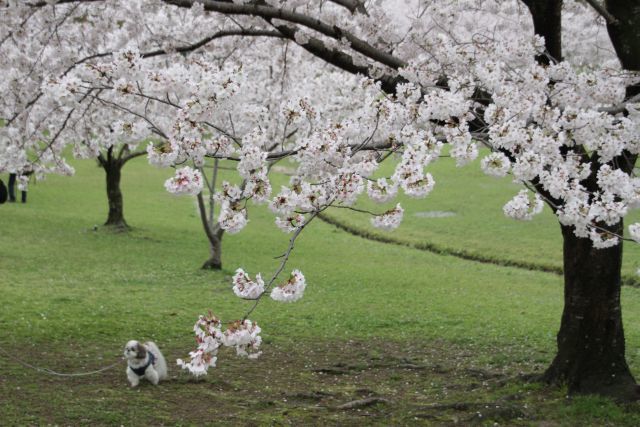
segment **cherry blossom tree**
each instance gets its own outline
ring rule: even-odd
[[[295,269],[284,283],[277,281],[302,230],[320,213],[329,208],[349,208],[364,191],[375,201],[388,204],[400,190],[410,197],[426,197],[436,184],[427,167],[440,157],[444,144],[459,167],[477,158],[481,147],[491,151],[480,163],[487,175],[511,177],[524,187],[503,209],[507,216],[528,221],[546,205],[558,216],[564,241],[565,306],[558,335],[558,353],[543,377],[549,382],[568,383],[570,392],[597,393],[625,398],[637,398],[636,383],[626,362],[620,302],[623,218],[640,204],[640,179],[633,173],[640,147],[640,10],[632,0],[578,1],[566,0],[459,0],[392,2],[405,13],[388,10],[389,3],[346,0],[303,2],[296,0],[142,0],[127,2],[80,0],[38,1],[27,2],[4,1],[0,51],[8,60],[0,113],[8,125],[1,129],[0,170],[28,165],[40,172],[67,172],[63,148],[78,141],[78,135],[104,136],[112,122],[127,116],[132,129],[158,134],[167,142],[162,149],[148,149],[151,163],[182,166],[165,185],[172,193],[199,195],[205,179],[200,170],[208,159],[234,161],[243,187],[223,182],[221,191],[210,190],[221,207],[218,219],[221,229],[238,232],[247,224],[245,199],[270,205],[277,226],[290,234],[289,244],[270,280],[238,270],[232,282],[236,295],[257,301],[243,318],[225,328],[213,314],[201,317],[194,327],[199,347],[182,366],[197,374],[214,365],[219,346],[234,346],[240,355],[258,355],[260,328],[247,318],[266,293],[281,301],[297,300],[307,286],[303,275]],[[266,85],[257,70],[270,63],[261,57],[235,58],[220,64],[212,41],[231,34],[251,43],[257,37],[279,37],[307,54],[286,66],[305,71],[290,81],[301,88],[285,105],[271,83]],[[338,84],[307,99],[304,76],[321,62],[333,65]],[[297,166],[290,182],[272,197],[268,171],[273,162],[289,159]],[[403,216],[401,205],[371,213],[374,226],[395,229]],[[376,174],[380,162],[395,159],[395,171],[390,177]],[[282,139],[284,125],[268,126],[280,114],[278,122],[302,130]],[[640,224],[631,224],[626,238],[640,242]],[[244,131],[234,132],[231,123],[243,125]]]
[[[327,114],[336,114],[344,105],[344,95],[340,93],[344,83],[339,73],[322,61],[304,59],[304,52],[292,42],[275,36],[264,39],[259,39],[246,46],[238,46],[237,42],[227,42],[227,54],[221,56],[225,62],[251,57],[253,61],[242,66],[245,81],[261,82],[261,85],[250,85],[250,91],[242,90],[234,95],[234,105],[241,106],[244,111],[228,112],[227,120],[222,119],[216,126],[216,131],[221,132],[224,140],[228,141],[227,150],[233,146],[242,147],[244,138],[251,138],[252,126],[259,122],[261,138],[269,142],[265,144],[266,151],[277,154],[283,145],[309,133],[316,120],[315,113],[311,108],[309,99],[321,100]],[[197,195],[198,208],[205,233],[209,242],[210,258],[201,266],[206,269],[220,269],[222,265],[222,239],[226,230],[233,233],[242,228],[229,224],[229,220],[243,224],[247,218],[246,207],[247,202],[268,197],[272,190],[268,180],[244,177],[238,187],[216,178],[222,166],[216,157],[210,166],[198,168],[204,179],[204,191]],[[302,108],[306,117],[304,121],[295,121],[295,108]],[[249,120],[246,115],[247,106],[259,116]],[[231,211],[238,210],[243,214],[227,218],[231,206]],[[282,157],[269,162],[266,172],[270,170]],[[216,201],[220,202],[220,215],[215,215]],[[242,114],[244,118],[236,123],[233,118]],[[218,150],[217,155],[225,154]],[[208,204],[205,198],[208,192]],[[223,45],[216,48],[222,50]]]
[[[146,150],[138,149],[139,141],[136,141],[136,131],[128,121],[117,121],[111,125],[113,132],[119,140],[105,141],[93,141],[83,140],[81,145],[76,143],[76,151],[74,155],[79,158],[97,158],[98,165],[105,171],[107,202],[108,200],[108,216],[104,225],[118,231],[127,231],[129,227],[124,216],[124,201],[121,189],[121,181],[122,169],[128,161],[147,154]]]

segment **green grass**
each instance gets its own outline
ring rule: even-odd
[[[121,368],[90,379],[43,378],[0,355],[0,410],[7,424],[145,424],[198,425],[217,420],[224,424],[363,424],[449,423],[455,421],[527,424],[546,419],[561,425],[640,424],[637,407],[623,408],[601,399],[580,398],[567,403],[563,391],[525,383],[517,378],[520,373],[540,372],[552,359],[562,306],[562,284],[557,275],[479,263],[360,239],[315,220],[299,239],[286,271],[299,267],[309,282],[304,299],[294,304],[281,304],[266,298],[251,317],[263,327],[263,357],[257,361],[238,359],[227,351],[220,355],[220,365],[202,382],[174,373],[171,381],[155,389],[128,390]],[[52,177],[30,188],[28,204],[7,204],[0,206],[0,296],[0,347],[28,362],[65,372],[90,370],[114,362],[128,339],[153,339],[164,349],[170,364],[178,357],[185,357],[193,345],[192,327],[196,317],[210,309],[228,321],[242,316],[251,304],[232,295],[230,278],[237,267],[268,277],[280,262],[273,258],[285,250],[288,237],[273,225],[273,216],[262,207],[252,207],[249,226],[240,234],[224,236],[223,272],[199,271],[208,251],[193,199],[168,195],[161,184],[171,172],[151,168],[141,158],[124,167],[125,216],[134,229],[129,233],[110,233],[99,226],[106,218],[103,172],[90,161],[76,162],[76,177]],[[453,217],[467,225],[465,234],[438,220],[429,228],[407,211],[406,221],[398,232],[402,236],[418,235],[428,228],[437,236],[480,242],[492,236],[494,248],[509,254],[537,253],[523,243],[538,242],[539,257],[550,257],[543,234],[524,227],[521,240],[509,241],[490,215],[474,221],[466,214]],[[629,362],[636,375],[640,370],[640,328],[640,289],[624,287],[623,300]],[[338,404],[371,395],[381,395],[393,403],[355,411],[332,411]],[[487,402],[509,407],[507,413],[490,409],[482,420],[475,419],[479,405]],[[473,402],[464,410],[430,407],[429,403]],[[441,205],[429,199],[421,210],[453,210],[455,205]],[[398,368],[406,357],[421,370]],[[316,373],[323,366],[339,371],[335,374]],[[476,213],[487,215],[489,203],[483,203]],[[445,196],[434,193],[434,199],[444,203]],[[508,404],[503,399],[511,395],[519,396]],[[490,205],[500,215],[500,203]]]
[[[502,211],[502,206],[523,188],[508,178],[497,178],[486,176],[479,167],[481,155],[477,161],[458,169],[453,159],[445,157],[429,166],[428,170],[434,177],[436,184],[431,194],[423,199],[413,199],[402,195],[388,205],[394,205],[399,201],[405,210],[403,224],[391,234],[379,231],[370,225],[370,216],[341,209],[331,209],[329,216],[367,233],[388,236],[411,245],[432,245],[445,252],[461,252],[491,260],[531,264],[554,269],[562,268],[562,239],[557,219],[548,206],[531,221],[517,221],[506,217]],[[640,265],[640,244],[625,241],[623,267],[623,276],[635,277]],[[387,205],[380,207],[365,196],[360,198],[357,207],[380,213],[387,209]],[[640,221],[640,213],[636,208],[626,219],[626,225]],[[390,176],[393,171],[393,163],[382,165],[379,176]],[[428,217],[431,212],[446,212],[452,216],[443,217]]]

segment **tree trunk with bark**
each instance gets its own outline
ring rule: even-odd
[[[131,152],[127,145],[123,145],[116,154],[113,146],[109,147],[106,152],[98,154],[98,163],[105,171],[108,206],[109,207],[107,220],[104,225],[119,231],[128,231],[129,227],[124,218],[124,210],[123,197],[120,185],[122,168],[129,160],[146,154],[146,150],[144,151]]]
[[[562,33],[561,28],[562,0],[522,0],[529,9],[531,13],[533,21],[535,33],[545,38],[545,46],[547,55],[541,55],[535,58],[541,64],[548,65],[553,61],[562,61]]]
[[[557,340],[557,354],[544,375],[544,379],[551,383],[567,384],[571,393],[592,393],[626,400],[638,398],[637,386],[625,360],[625,342],[620,302],[622,251],[622,243],[608,249],[595,249],[590,239],[576,237],[572,227],[562,226],[564,269],[564,308]],[[605,6],[608,12],[614,16],[616,22],[608,22],[608,31],[624,70],[640,71],[640,6],[636,0],[606,0]],[[562,60],[561,25],[562,0],[522,0],[530,10],[536,34],[543,36],[548,56],[537,57],[539,64],[547,65],[553,60]],[[610,164],[626,173],[631,173],[637,156],[624,152]],[[592,174],[583,184],[593,194],[599,191],[596,175],[600,165],[597,153],[591,155]],[[604,228],[617,235],[623,235],[623,221],[616,225]],[[639,86],[627,87],[627,99],[638,92]],[[545,190],[537,188],[543,195]]]
[[[202,192],[197,195],[198,206],[202,224],[209,243],[210,258],[202,265],[201,269],[209,269],[218,270],[222,269],[222,240],[224,233],[224,231],[219,224],[213,224],[213,215],[207,217],[207,212]]]
[[[105,172],[108,203],[108,218],[104,225],[107,226],[122,230],[126,230],[129,228],[124,217],[123,198],[120,186],[122,164],[118,161],[114,159],[111,161],[106,162],[103,166]]]
[[[590,393],[610,396],[626,400],[638,397],[636,383],[625,360],[625,343],[620,302],[622,251],[622,244],[606,249],[595,249],[590,239],[576,237],[571,227],[562,226],[564,265],[564,307],[560,330],[557,336],[558,351],[551,365],[544,374],[545,380],[554,383],[567,384],[571,393]],[[617,234],[622,234],[622,222],[609,230]]]
[[[224,232],[217,224],[213,231],[213,239],[209,238],[209,242],[210,256],[208,260],[204,262],[201,268],[204,269],[220,270],[222,267],[222,239]]]

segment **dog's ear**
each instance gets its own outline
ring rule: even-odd
[[[141,359],[142,359],[146,358],[147,352],[145,346],[140,343],[137,343],[136,350],[137,353],[136,358]]]

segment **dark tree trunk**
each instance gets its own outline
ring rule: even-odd
[[[103,224],[119,231],[127,231],[129,227],[124,218],[123,199],[122,193],[120,187],[121,175],[121,171],[124,165],[130,160],[146,154],[146,150],[134,152],[129,151],[128,145],[123,145],[118,151],[118,153],[114,153],[114,146],[109,147],[106,152],[98,154],[98,164],[105,170],[107,195],[109,209],[107,221]]]
[[[102,165],[106,174],[106,182],[109,211],[107,220],[104,225],[123,230],[129,229],[124,217],[123,204],[123,197],[120,187],[122,163],[115,159],[110,159]]]
[[[201,269],[207,269],[220,270],[222,267],[222,238],[225,231],[221,229],[217,225],[214,230],[214,238],[209,240],[210,258],[202,265]]]
[[[536,58],[539,63],[548,65],[552,60],[557,61],[562,61],[562,37],[561,24],[562,0],[522,0],[529,9],[531,13],[533,21],[535,33],[545,38],[545,45],[548,55],[541,55]]]
[[[197,195],[198,206],[202,224],[209,243],[210,258],[202,265],[201,269],[209,269],[218,270],[222,269],[222,239],[225,231],[217,224],[213,225],[208,217],[202,193]]]
[[[562,226],[564,262],[564,307],[560,330],[557,336],[558,351],[551,365],[544,374],[545,380],[554,383],[567,384],[571,393],[593,393],[627,400],[637,397],[636,384],[625,360],[625,342],[620,304],[622,244],[606,249],[595,249],[590,239],[576,237],[571,227]],[[609,231],[622,235],[622,222]]]
[[[640,2],[637,0],[606,0],[606,9],[619,21],[616,23],[609,23],[607,27],[610,37],[622,66],[626,70],[640,72]],[[627,87],[627,99],[640,93],[640,81],[635,84]]]
[[[595,249],[590,239],[579,238],[574,235],[572,227],[563,227],[564,287],[564,306],[560,330],[557,336],[558,351],[551,365],[543,376],[549,382],[569,385],[569,393],[592,393],[626,399],[637,399],[637,386],[625,360],[625,343],[620,304],[622,244],[606,249]],[[554,60],[562,60],[561,25],[562,0],[522,0],[531,11],[535,32],[545,38],[545,45],[548,55],[535,58],[543,66]],[[609,25],[611,37],[624,68],[635,69],[639,51],[632,51],[630,39],[635,39],[638,47],[638,22]],[[610,12],[617,16],[634,15],[628,11],[635,4],[636,15],[640,14],[636,0],[606,0]],[[599,166],[596,154],[591,159],[593,174],[584,184],[592,193],[598,191],[595,175]],[[622,236],[622,222],[608,230]],[[613,165],[620,165],[631,162],[621,162],[616,160]],[[536,186],[539,191],[544,194],[544,190]]]

